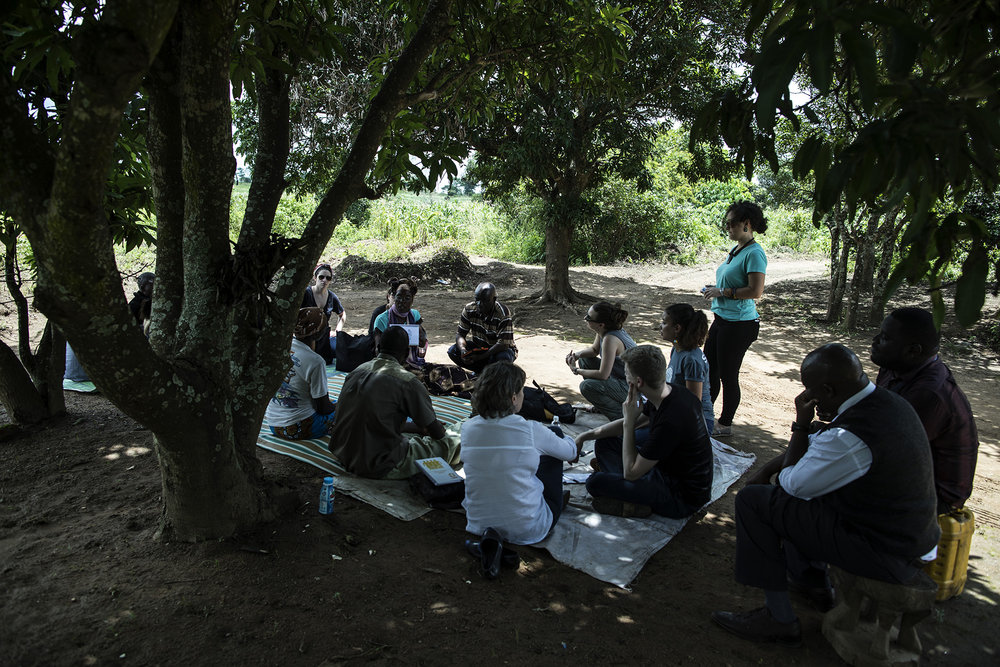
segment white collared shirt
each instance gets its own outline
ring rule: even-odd
[[[808,500],[825,495],[842,487],[866,474],[871,467],[872,455],[868,446],[857,436],[836,426],[836,416],[831,427],[809,436],[809,447],[801,459],[794,465],[783,469],[779,475],[779,482],[784,490],[795,497]],[[837,410],[837,417],[874,392],[877,386],[869,381],[868,385],[842,403]]]

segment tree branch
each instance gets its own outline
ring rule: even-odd
[[[174,356],[177,351],[176,327],[181,315],[184,298],[184,270],[183,261],[184,215],[186,200],[182,169],[182,133],[179,71],[180,27],[175,25],[153,63],[146,84],[149,112],[147,135],[154,208],[157,222],[156,267],[156,297],[152,304],[152,321],[150,341],[154,349],[167,356]]]
[[[218,290],[229,288],[218,281],[231,258],[228,231],[229,212],[236,164],[232,146],[229,67],[231,43],[235,21],[235,0],[216,0],[212,2],[188,2],[180,9],[181,47],[179,76],[181,84],[182,171],[186,196],[183,233],[184,299],[177,331],[181,356],[200,357],[205,349],[213,349],[219,333]]]
[[[312,266],[349,204],[359,198],[363,191],[365,177],[372,164],[378,149],[389,127],[396,116],[406,105],[405,89],[410,85],[423,63],[450,32],[450,12],[454,0],[431,0],[419,27],[388,73],[373,100],[366,116],[336,179],[325,195],[308,223],[302,238],[306,245],[295,254],[300,260],[294,261],[286,274],[287,281],[279,290],[279,298],[288,299],[297,298],[303,289]],[[289,311],[288,322],[290,326],[292,316]]]
[[[238,248],[249,250],[267,243],[273,224],[275,213],[286,185],[284,176],[290,149],[289,77],[272,68],[265,68],[263,77],[256,77],[256,95],[258,111],[258,142],[254,160],[253,174],[247,200],[247,204],[238,242]],[[271,55],[276,57],[280,56],[274,48]]]

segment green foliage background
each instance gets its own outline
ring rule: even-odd
[[[741,199],[765,202],[769,228],[761,243],[773,251],[824,254],[829,253],[829,237],[825,228],[817,229],[811,224],[812,212],[795,201],[787,202],[739,176],[723,179],[688,179],[693,157],[686,149],[686,139],[679,129],[663,133],[647,166],[652,177],[650,190],[640,191],[634,182],[612,177],[585,198],[583,223],[576,228],[570,259],[575,264],[658,261],[686,264],[712,260],[731,246],[721,223],[729,203]],[[545,258],[544,203],[523,186],[491,202],[478,195],[408,194],[354,203],[327,246],[325,256],[359,255],[377,261],[402,261],[423,249],[452,245],[467,252],[515,262],[542,263]],[[309,195],[286,194],[279,205],[274,226],[274,232],[290,238],[300,234],[317,202]],[[246,205],[247,184],[236,185],[231,212],[231,233],[234,239]]]

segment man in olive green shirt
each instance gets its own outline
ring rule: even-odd
[[[428,391],[417,377],[401,366],[409,351],[408,335],[401,327],[389,327],[380,340],[380,352],[376,358],[363,364],[348,374],[338,400],[337,415],[331,437],[331,452],[350,472],[368,478],[405,479],[417,472],[415,460],[439,456],[453,464],[459,461],[459,437],[454,433],[447,433],[444,427],[436,418]]]

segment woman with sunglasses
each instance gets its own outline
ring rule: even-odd
[[[321,307],[329,320],[332,320],[333,313],[337,314],[338,320],[332,333],[328,323],[324,330],[315,343],[315,350],[324,360],[327,365],[332,364],[335,358],[336,334],[342,330],[346,322],[346,312],[337,296],[329,289],[332,278],[332,268],[330,264],[323,263],[317,266],[314,272],[314,284],[306,288],[301,307]]]
[[[722,410],[711,435],[718,437],[732,435],[732,422],[741,399],[739,372],[745,354],[751,344],[758,338],[760,322],[755,300],[763,295],[767,262],[765,252],[755,240],[754,233],[765,234],[768,222],[757,204],[740,200],[728,208],[725,219],[730,239],[736,243],[716,272],[716,284],[706,286],[702,291],[703,298],[711,299],[714,319],[709,331],[704,351],[709,363],[710,390],[712,402],[722,393]]]
[[[598,411],[612,421],[622,418],[622,404],[628,393],[624,365],[621,356],[626,350],[635,347],[636,343],[622,327],[629,314],[619,304],[613,304],[602,300],[591,307],[584,318],[589,328],[595,335],[592,345],[578,352],[570,351],[565,360],[574,374],[584,378],[580,385],[580,392]]]

